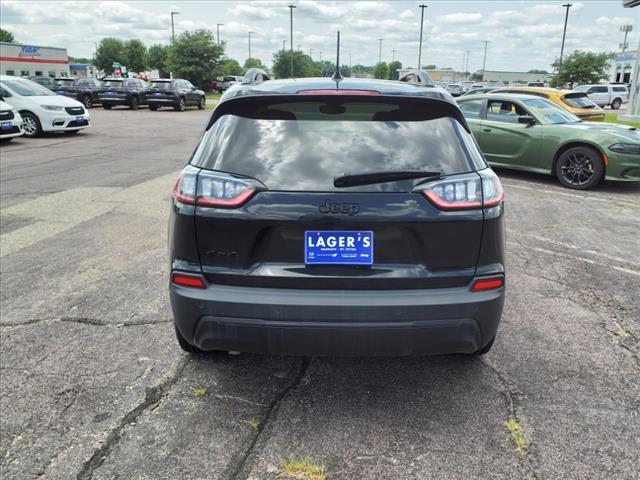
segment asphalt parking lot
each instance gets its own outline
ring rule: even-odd
[[[166,224],[169,194],[177,173],[192,152],[210,111],[91,110],[93,127],[77,135],[15,140],[0,147],[1,226],[0,467],[3,479],[45,478],[50,479],[279,479],[281,462],[294,455],[325,466],[328,479],[638,478],[640,434],[640,185],[608,184],[587,193],[564,190],[552,178],[498,171],[506,190],[508,289],[502,324],[493,350],[483,358],[456,356],[380,359],[267,357],[248,355],[192,358],[181,351],[175,341],[167,292]],[[528,445],[519,452],[505,424],[511,418]]]

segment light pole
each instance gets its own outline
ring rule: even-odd
[[[482,81],[486,80],[485,79],[486,60],[487,50],[488,43],[490,43],[490,41],[486,40],[484,42],[484,53],[483,62],[482,77]]]
[[[421,8],[421,20],[420,35],[419,48],[418,69],[419,71],[421,68],[421,57],[423,38],[423,33],[424,15],[424,11],[426,7],[428,6],[423,4],[418,7]]]
[[[290,72],[292,79],[294,75],[293,47],[293,11],[296,7],[297,6],[290,4],[292,5],[287,5],[290,10]]]
[[[249,31],[248,34],[248,43],[249,59],[251,59],[251,35],[255,32]]]
[[[224,26],[224,24],[223,24],[217,23],[219,24],[216,24],[218,46],[219,45],[221,44],[220,39],[220,26]]]
[[[568,20],[569,10],[572,5],[572,4],[568,3],[563,5],[562,6],[567,9],[566,10],[564,26],[563,35],[562,39],[561,50],[558,69],[558,82],[560,79],[562,66],[564,47]]]
[[[311,47],[309,50],[309,56],[312,60],[312,53],[313,49]]]
[[[383,38],[380,38],[376,40],[380,41],[379,42],[379,59],[378,63],[381,63],[381,58],[382,44]]]
[[[394,49],[392,49],[392,62],[396,61],[395,60],[395,54],[396,50]]]
[[[175,42],[175,37],[174,20],[174,16],[179,14],[181,12],[177,12],[171,11],[171,19],[172,37],[172,43]]]
[[[321,63],[322,59],[322,51],[319,51],[319,60]]]
[[[466,50],[466,59],[465,68],[465,72],[469,72],[469,68],[468,63],[469,65],[469,60],[470,50]]]
[[[628,45],[627,43],[627,39],[628,33],[632,31],[633,29],[633,25],[624,25],[620,27],[620,31],[624,32],[624,40],[621,46],[622,53],[624,54]]]
[[[284,52],[286,49],[286,40],[283,40],[283,44],[282,49]]]

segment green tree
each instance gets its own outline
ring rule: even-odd
[[[369,78],[373,77],[374,66],[366,66],[359,64],[353,66],[351,70],[352,76],[362,78]]]
[[[148,65],[147,48],[139,39],[132,39],[124,42],[124,56],[125,60],[124,63],[129,71],[138,72],[146,71]]]
[[[169,48],[166,64],[168,70],[172,73],[174,77],[187,79],[196,85],[207,86],[220,70],[224,47],[217,44],[211,31],[207,30],[195,30],[181,33]]]
[[[237,61],[233,59],[225,59],[222,64],[222,71],[223,75],[228,76],[241,76],[243,73],[243,69]]]
[[[157,69],[161,78],[169,78],[169,71],[166,66],[166,63],[168,51],[168,47],[158,44],[154,44],[149,47],[148,52],[148,63],[149,67],[153,69]]]
[[[563,85],[566,83],[573,83],[588,84],[597,83],[608,76],[609,62],[614,55],[610,53],[599,53],[575,51],[563,59],[562,67],[559,75],[554,76],[552,82],[556,85]],[[559,69],[559,58],[551,65],[557,72]]]
[[[99,69],[105,72],[113,72],[112,62],[125,63],[124,44],[121,40],[110,37],[106,37],[101,40],[96,51],[94,63]]]
[[[389,64],[389,79],[392,80],[398,80],[399,78],[399,74],[398,70],[402,68],[402,63],[399,61],[394,61]]]
[[[314,62],[315,68],[314,76],[329,77],[333,76],[335,72],[335,65],[333,62],[326,60],[322,61]]]
[[[69,59],[69,63],[86,64],[92,64],[93,60],[89,58],[83,57],[77,57],[69,56],[68,59]]]
[[[379,79],[387,79],[389,75],[389,66],[384,62],[380,62],[376,64],[374,71],[374,78]]]
[[[266,67],[262,64],[261,60],[254,58],[248,58],[245,62],[243,67],[244,69],[257,68],[263,69]]]
[[[10,31],[0,28],[0,42],[11,43],[16,43],[14,36]]]
[[[280,50],[273,55],[273,73],[276,78],[291,78],[291,55],[293,52],[293,77],[297,78],[318,76],[319,72],[315,64],[309,56],[300,51]]]
[[[548,71],[544,70],[534,69],[530,70],[526,73],[541,74],[548,74]]]
[[[436,65],[432,64],[428,64],[430,65],[422,66],[423,71],[424,70],[436,70]]]

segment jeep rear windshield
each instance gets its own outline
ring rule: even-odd
[[[55,79],[53,83],[56,86],[73,86],[74,84],[74,80],[72,79]]]
[[[171,82],[169,81],[155,81],[150,83],[150,88],[161,90],[171,90]]]
[[[271,190],[306,191],[336,191],[332,179],[343,174],[409,170],[439,171],[444,175],[462,173],[484,168],[485,164],[471,136],[454,118],[448,116],[419,120],[426,116],[418,110],[419,104],[410,110],[393,103],[371,102],[350,102],[337,100],[328,103],[320,101],[273,104],[261,110],[257,118],[228,114],[221,116],[204,135],[190,162],[202,168],[223,171],[258,179]],[[361,191],[407,191],[422,180],[418,179],[355,187],[349,189]]]
[[[123,80],[104,80],[102,84],[103,87],[118,88],[122,88],[123,84]]]

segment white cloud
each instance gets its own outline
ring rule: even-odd
[[[479,13],[455,13],[438,17],[438,20],[447,24],[473,24],[478,23],[483,20],[483,15]]]
[[[407,9],[400,13],[399,18],[404,19],[411,19],[415,17],[415,13],[412,11]]]

